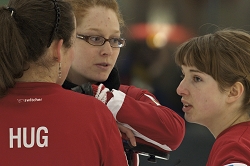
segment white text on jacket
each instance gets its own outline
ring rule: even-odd
[[[34,128],[36,127],[31,127],[29,136],[30,136],[29,143],[27,141],[28,136],[27,133],[27,127],[14,129],[13,128],[9,128],[9,147],[13,149],[16,144],[17,148],[21,148],[22,146],[22,145],[26,148],[32,148],[35,144],[35,142],[37,146],[41,148],[46,147],[48,147],[48,130],[46,127],[42,126],[36,129]]]

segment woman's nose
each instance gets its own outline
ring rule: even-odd
[[[179,84],[176,90],[177,94],[181,96],[185,95],[186,93],[187,95],[187,90],[184,85],[186,85],[183,83],[185,83],[183,79]]]
[[[103,47],[102,54],[103,55],[112,55],[113,51],[113,49],[110,44],[109,41],[106,41],[102,47]]]

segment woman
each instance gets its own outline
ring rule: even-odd
[[[133,131],[136,138],[137,143],[149,144],[163,151],[168,152],[176,149],[180,144],[183,139],[185,131],[185,125],[184,121],[177,113],[166,107],[159,104],[155,96],[146,90],[140,89],[133,86],[121,85],[119,83],[119,77],[115,66],[120,50],[125,44],[125,39],[121,38],[121,29],[124,23],[116,0],[68,0],[72,6],[76,17],[77,26],[76,29],[77,37],[75,45],[75,58],[70,69],[69,73],[63,86],[67,89],[71,89],[79,85],[85,84],[89,82],[92,84],[98,84],[99,86],[92,85],[95,97],[104,102],[113,114],[115,120],[119,123],[119,127],[122,132],[124,131],[122,127],[125,127]],[[134,137],[128,134],[127,134],[130,139]],[[136,145],[135,144],[132,140],[132,145]],[[136,165],[138,164],[134,161]]]
[[[127,162],[121,143],[121,138],[114,119],[111,113],[104,104],[92,97],[83,95],[63,89],[60,85],[64,82],[74,56],[73,46],[75,42],[76,31],[75,28],[75,18],[71,6],[67,2],[60,0],[10,0],[7,8],[1,5],[0,10],[0,51],[0,129],[1,133],[0,140],[0,147],[1,151],[0,156],[0,165],[42,165],[40,166],[58,165],[107,166],[118,165],[126,166]],[[111,143],[109,137],[113,138]],[[98,109],[102,109],[101,113]]]
[[[183,110],[185,113],[185,118],[188,122],[195,123],[206,126],[216,139],[209,156],[207,166],[243,166],[250,165],[250,120],[249,116],[250,108],[250,48],[250,35],[244,31],[225,29],[214,33],[191,39],[179,47],[176,54],[176,62],[181,68],[184,76],[177,89],[177,93],[182,96],[181,100],[183,104]]]

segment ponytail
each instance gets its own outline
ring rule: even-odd
[[[0,97],[1,97],[5,96],[9,88],[12,88],[15,84],[15,80],[16,78],[20,78],[23,74],[23,70],[25,61],[27,57],[27,49],[25,45],[25,43],[18,29],[16,24],[16,20],[14,20],[18,18],[18,15],[14,9],[7,7],[0,7],[0,26],[1,24],[0,33],[0,37],[1,35],[0,42]]]

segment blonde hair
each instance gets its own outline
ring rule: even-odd
[[[123,28],[125,24],[124,25],[124,21],[120,11],[119,6],[116,0],[65,0],[68,1],[70,3],[73,8],[76,17],[76,21],[77,25],[80,25],[81,23],[81,18],[86,16],[88,12],[89,9],[98,6],[105,7],[105,8],[113,10],[116,13],[120,27],[121,28]]]

